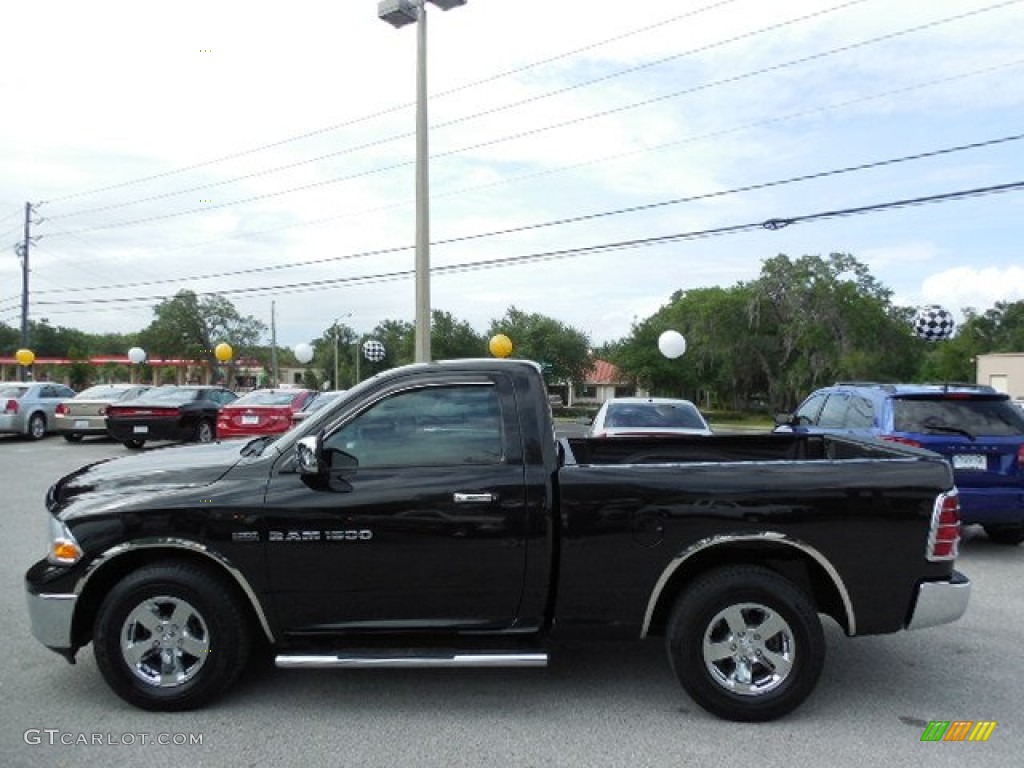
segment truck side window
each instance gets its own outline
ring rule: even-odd
[[[493,385],[452,385],[428,387],[397,393],[378,402],[324,440],[324,450],[341,450],[355,457],[360,468],[394,466],[432,466],[500,463],[503,459],[503,437],[498,393]]]

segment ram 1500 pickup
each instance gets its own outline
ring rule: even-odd
[[[280,667],[545,665],[557,640],[663,637],[671,665],[683,688],[701,706],[720,717],[756,722],[785,715],[811,694],[824,664],[823,614],[851,635],[886,633],[955,621],[966,609],[971,582],[953,568],[960,536],[957,495],[949,465],[934,454],[907,446],[821,435],[728,435],[642,438],[556,439],[545,383],[536,363],[504,360],[465,360],[402,367],[377,375],[282,436],[152,450],[87,466],[59,480],[47,493],[51,549],[25,576],[33,635],[69,660],[91,640],[101,675],[120,697],[147,710],[181,710],[202,705],[238,678],[253,650],[270,652]]]

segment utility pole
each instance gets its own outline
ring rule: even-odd
[[[31,238],[30,234],[32,207],[31,203],[25,203],[24,239],[18,251],[22,264],[22,289],[21,312],[20,347],[28,350],[30,341],[28,319],[29,311],[29,257]],[[19,366],[19,378],[24,382],[27,378],[28,370],[27,366]]]

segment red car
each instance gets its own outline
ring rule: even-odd
[[[317,394],[311,389],[259,389],[248,393],[219,411],[216,428],[217,438],[230,438],[282,433],[293,425],[292,415],[303,407]]]

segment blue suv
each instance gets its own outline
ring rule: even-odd
[[[793,413],[777,416],[775,431],[840,434],[875,437],[921,447],[939,453],[950,462],[960,494],[961,518],[964,524],[981,524],[991,540],[1012,546],[1024,542],[1024,414],[1007,395],[986,386],[963,384],[886,384],[855,382],[838,384],[814,391]]]

